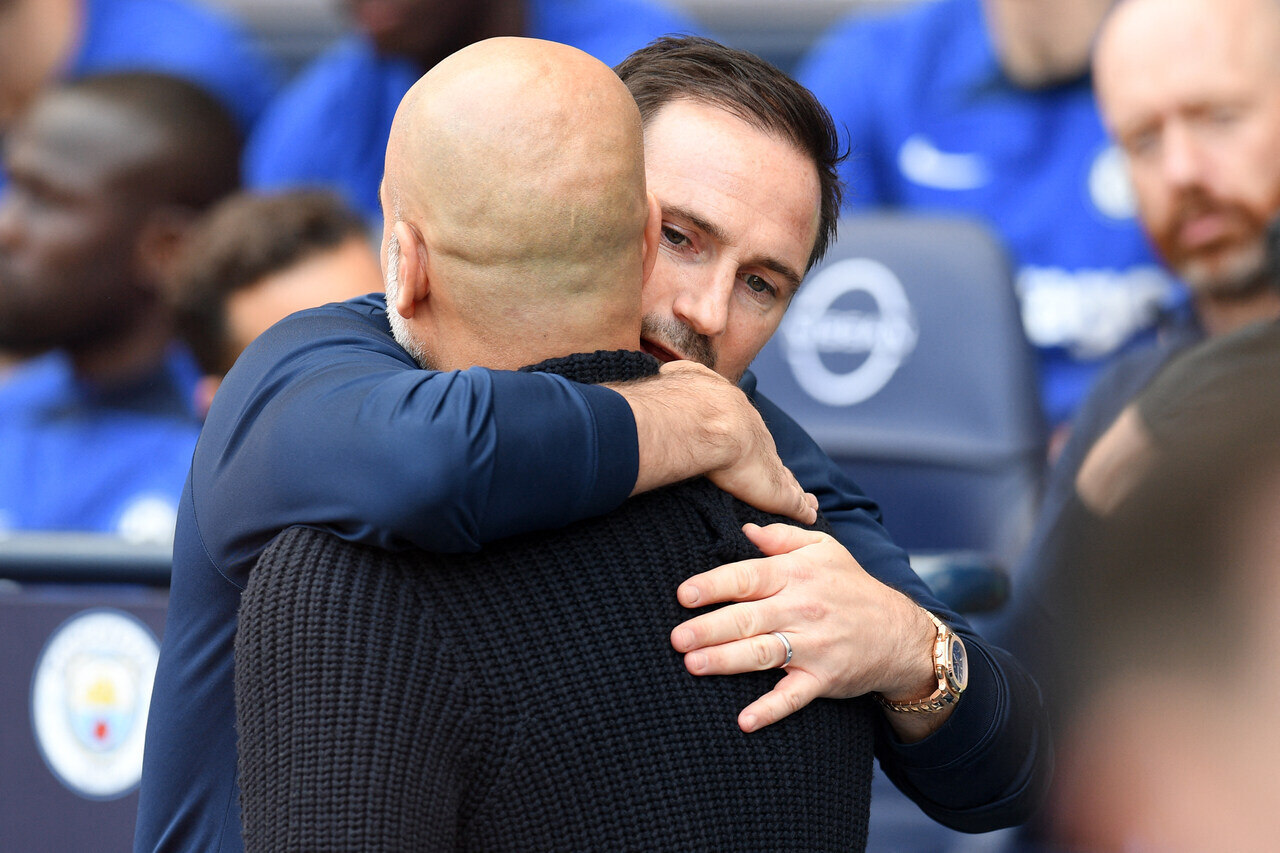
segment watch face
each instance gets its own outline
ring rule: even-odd
[[[962,641],[957,637],[952,636],[950,649],[951,665],[948,675],[948,681],[952,689],[958,693],[966,689],[968,677],[967,654]]]

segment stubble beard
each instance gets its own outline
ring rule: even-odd
[[[716,354],[709,339],[672,317],[668,317],[655,313],[649,313],[642,316],[641,334],[643,338],[652,340],[690,360],[698,362],[714,371],[716,367]]]

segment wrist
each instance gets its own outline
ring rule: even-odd
[[[925,610],[902,594],[903,611],[897,622],[900,627],[899,653],[895,659],[896,667],[889,672],[884,685],[875,691],[877,695],[894,702],[914,701],[929,694],[936,686],[933,652],[937,634],[936,627]]]
[[[948,709],[959,700],[967,686],[968,674],[967,654],[962,640],[951,631],[949,627],[935,616],[922,608],[916,608],[929,622],[931,638],[927,655],[929,674],[923,682],[917,681],[910,690],[878,693],[876,698],[885,709],[893,714],[932,714]]]

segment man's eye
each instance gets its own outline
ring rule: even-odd
[[[744,280],[749,288],[758,293],[773,293],[775,289],[767,280],[758,275],[747,275]]]
[[[676,230],[667,226],[663,226],[661,230],[664,238],[673,245],[678,246],[682,246],[687,245],[689,241],[687,236]]]

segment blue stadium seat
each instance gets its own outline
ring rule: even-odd
[[[1010,566],[1030,531],[1043,479],[1046,433],[1039,401],[1034,352],[1025,338],[1009,266],[1001,246],[987,228],[964,219],[880,214],[847,217],[840,222],[839,238],[824,261],[807,276],[777,334],[752,365],[762,391],[799,422],[883,509],[886,526],[896,541],[914,554],[954,552],[971,577],[976,554]],[[917,567],[923,574],[938,561],[921,560]],[[958,609],[989,609],[989,600]]]

